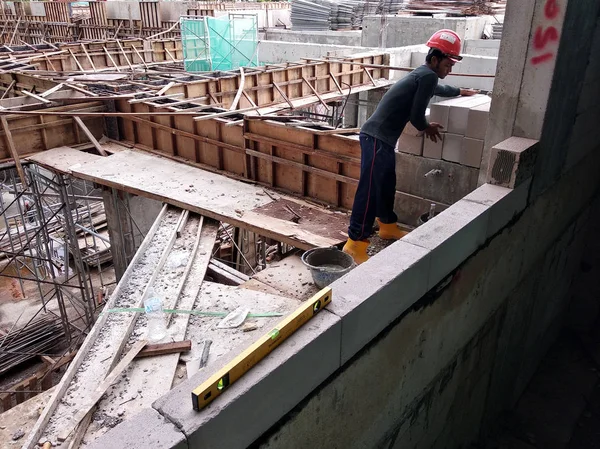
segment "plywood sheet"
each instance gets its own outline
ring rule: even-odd
[[[257,233],[300,248],[307,249],[318,246],[331,246],[342,242],[348,237],[340,230],[347,228],[347,215],[304,203],[303,214],[307,218],[297,223],[291,220],[290,213],[283,216],[276,213],[265,211],[264,206],[284,200],[295,201],[299,200],[280,196],[271,198],[261,187],[235,180],[167,159],[138,152],[127,150],[108,157],[99,159],[83,164],[71,171],[75,176],[135,194],[148,197],[199,213],[206,216],[247,229]],[[49,150],[48,157],[53,150]]]

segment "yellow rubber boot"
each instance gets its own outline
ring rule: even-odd
[[[402,230],[398,227],[396,223],[386,224],[382,223],[378,218],[377,222],[379,226],[379,238],[386,240],[398,240],[405,236],[408,232]]]
[[[369,257],[367,254],[367,249],[369,245],[369,241],[367,240],[355,241],[349,238],[343,248],[343,251],[351,256],[354,260],[357,265],[367,261]]]

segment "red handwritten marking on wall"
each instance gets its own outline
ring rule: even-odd
[[[536,50],[543,51],[552,42],[557,42],[559,39],[559,33],[555,26],[549,26],[545,28],[541,25],[535,31],[533,42],[533,48]],[[552,20],[556,19],[559,13],[559,7],[556,0],[547,0],[544,10],[545,19]],[[547,51],[544,53],[532,57],[531,62],[533,65],[537,65],[553,59],[556,54],[552,51]]]

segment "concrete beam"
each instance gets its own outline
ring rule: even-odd
[[[159,414],[156,410],[150,408],[144,410],[132,418],[125,421],[110,431],[102,437],[92,442],[88,447],[92,449],[118,448],[122,449],[153,448],[185,449],[189,448],[185,435],[175,427],[176,426]]]

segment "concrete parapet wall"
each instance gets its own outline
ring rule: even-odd
[[[437,19],[429,17],[403,16],[366,16],[363,21],[362,45],[370,47],[400,47],[410,45],[424,44],[435,31],[442,29],[449,29],[454,31],[463,39],[481,39],[485,25],[492,19],[488,17],[445,18]]]
[[[361,39],[362,33],[360,30],[342,31],[301,31],[278,29],[270,28],[266,30],[266,39],[269,40],[291,42],[299,43],[322,44],[353,46],[361,46]]]

